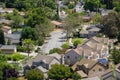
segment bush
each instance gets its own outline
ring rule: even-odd
[[[70,47],[70,45],[66,43],[61,46],[63,49],[69,49]]]
[[[16,61],[18,61],[25,58],[25,56],[19,53],[14,53],[10,56],[11,60]]]
[[[17,46],[17,51],[21,52],[25,52],[25,48],[21,46]]]
[[[38,39],[37,44],[38,46],[42,46],[44,42],[44,37],[43,39],[42,37]]]
[[[68,8],[71,9],[73,9],[75,5],[73,4],[68,4]]]
[[[119,7],[115,7],[115,11],[120,12],[120,7],[118,6]]]
[[[60,53],[61,51],[62,50],[58,48],[54,48],[50,50],[49,53],[50,54],[56,53]]]
[[[77,45],[82,43],[82,41],[80,40],[75,40],[73,43],[74,46],[77,47]]]

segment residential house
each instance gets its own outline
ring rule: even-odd
[[[79,59],[81,56],[82,58],[82,50],[75,49],[72,49],[68,50],[65,54],[64,58],[65,64],[72,65],[76,63]]]
[[[47,79],[47,74],[48,70],[52,68],[52,65],[56,64],[60,64],[60,62],[57,58],[52,56],[53,55],[50,56],[46,55],[42,55],[41,54],[37,55],[34,59],[28,61],[24,67],[24,73],[26,73],[26,71],[32,69],[36,68],[37,69],[44,74],[44,75]],[[59,58],[59,57],[58,56],[58,58]]]
[[[80,37],[90,38],[98,34],[101,29],[97,27],[91,27],[93,26],[89,27],[85,30],[81,30],[79,33]]]
[[[108,65],[102,64],[104,63],[101,63],[97,60],[87,59],[83,58],[82,60],[76,62],[72,67],[73,70],[78,71],[76,72],[80,74],[82,78],[93,77],[94,77],[99,74],[107,70],[108,69]],[[108,62],[106,63],[108,64]]]
[[[15,33],[11,34],[6,34],[5,37],[6,45],[8,41],[9,40],[10,40],[12,45],[18,45],[20,42],[20,34],[16,34]]]
[[[120,80],[120,64],[119,64],[117,65],[116,65],[114,69],[109,69],[100,75],[97,76],[100,76],[102,80]]]
[[[11,24],[12,20],[0,19],[0,24],[2,24],[6,26],[9,26]]]
[[[90,33],[86,30],[81,30],[79,33],[80,37],[86,37],[87,38],[89,34]]]
[[[16,46],[14,45],[3,45],[0,47],[0,51],[1,49],[3,53],[10,54],[17,52]]]
[[[12,32],[11,27],[7,26],[3,26],[1,29],[4,33],[5,34],[11,34]]]
[[[50,56],[51,56],[57,59],[57,61],[58,59],[61,64],[64,64],[64,55],[56,53],[52,54],[47,55]]]
[[[63,28],[63,26],[61,22],[55,21],[51,21],[51,22],[55,27],[56,28]]]
[[[68,63],[69,61],[70,65],[71,65],[75,64],[77,60],[81,57],[83,57],[88,59],[92,59],[107,58],[109,55],[109,51],[108,47],[109,43],[109,39],[107,38],[103,38],[93,37],[91,38],[86,41],[81,45],[77,45],[79,46],[75,49],[73,49],[66,51],[64,61],[65,59],[65,63]]]

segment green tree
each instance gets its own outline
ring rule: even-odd
[[[30,39],[25,39],[23,42],[23,46],[28,54],[28,58],[29,60],[29,56],[30,52],[34,49],[34,42]]]
[[[102,18],[103,17],[99,14],[101,13],[98,13],[94,15],[92,21],[93,19],[93,24],[100,23]]]
[[[12,26],[16,28],[16,32],[17,30],[17,28],[21,26],[23,22],[23,20],[22,16],[19,15],[17,10],[14,10],[13,15],[11,19],[12,19]]]
[[[32,70],[27,71],[26,75],[25,75],[28,80],[44,80],[44,75],[41,73],[36,69],[32,69]]]
[[[11,39],[8,39],[7,44],[7,45],[11,45],[12,43],[11,44]]]
[[[86,11],[87,10],[94,11],[94,10],[98,11],[100,6],[100,0],[86,0],[85,3],[84,7]]]
[[[34,40],[38,40],[38,35],[37,31],[33,28],[29,27],[25,27],[22,31],[21,35],[21,39],[24,39],[22,40],[26,39],[30,39],[36,41]]]
[[[71,72],[70,68],[64,65],[60,64],[61,65],[56,64],[54,65],[53,65],[51,69],[48,71],[48,75],[50,78],[51,79],[60,80],[68,78],[71,76]]]
[[[81,80],[81,76],[76,72],[74,72],[72,76],[72,79],[75,80]]]
[[[119,28],[120,22],[120,14],[116,12],[112,12],[102,18],[101,23],[102,25],[103,23],[103,27],[104,26],[102,31],[104,31],[102,32],[108,36],[108,37],[112,38],[116,38],[118,34],[119,30],[120,32],[120,26]]]
[[[120,63],[120,58],[119,60],[120,56],[120,49],[112,48],[114,49],[110,50],[110,55],[109,59],[111,59],[112,60],[114,64],[116,64]]]
[[[64,29],[66,32],[66,36],[68,40],[68,37],[70,37],[73,31],[80,27],[82,22],[82,20],[79,14],[77,13],[73,13],[75,14],[68,15],[68,16],[65,20],[64,25]]]
[[[76,48],[77,46],[78,45],[82,43],[82,40],[78,39],[74,41],[73,44]]]
[[[70,47],[71,46],[67,43],[63,44],[61,47],[64,49],[69,49]]]
[[[0,44],[3,44],[4,46],[5,42],[4,33],[0,28]]]

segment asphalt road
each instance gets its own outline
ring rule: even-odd
[[[56,31],[51,32],[51,36],[47,42],[42,46],[42,52],[45,53],[49,53],[50,50],[54,48],[61,48],[61,45],[64,44],[66,39],[64,38],[65,36],[65,32],[64,34],[62,30],[58,30]]]

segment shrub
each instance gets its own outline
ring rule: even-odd
[[[71,9],[73,9],[75,5],[73,4],[68,4],[68,8]]]
[[[66,43],[61,46],[63,49],[69,49],[70,47],[70,45]]]
[[[115,7],[115,11],[120,12],[120,7],[118,6],[119,7]]]
[[[9,57],[14,61],[18,61],[25,58],[25,56],[19,53],[14,53]]]
[[[75,40],[73,43],[74,46],[77,47],[77,45],[82,43],[82,41],[80,40]]]
[[[44,42],[44,37],[43,39],[42,37],[38,39],[37,44],[38,46],[42,46]]]
[[[50,50],[49,53],[50,54],[56,53],[60,53],[61,51],[62,50],[58,48],[54,48]]]
[[[25,48],[21,46],[17,46],[17,51],[21,52],[25,52]]]

